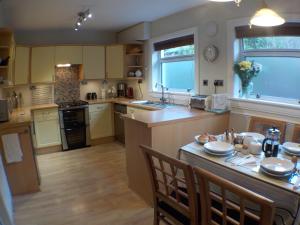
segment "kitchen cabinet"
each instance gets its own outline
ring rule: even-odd
[[[82,64],[83,59],[82,54],[83,47],[81,46],[56,46],[55,49],[55,64]]]
[[[106,104],[98,104],[90,105],[89,107],[90,127],[91,139],[96,139],[100,138],[113,136],[112,107],[113,106],[109,103],[104,103]]]
[[[30,48],[28,47],[17,46],[15,51],[15,55],[14,74],[14,85],[24,85],[28,84],[29,80],[30,64]]]
[[[53,108],[55,109],[47,109],[37,110],[33,111],[34,126],[34,130],[36,143],[36,148],[41,148],[54,146],[61,145],[60,127],[59,124],[59,117],[57,108]]]
[[[55,69],[55,47],[33,47],[32,49],[31,62],[31,83],[47,83],[52,82],[54,81]]]
[[[31,133],[29,125],[22,125],[18,126],[0,130],[0,152],[1,153],[4,166],[10,188],[13,195],[29,194],[30,193],[36,192],[40,190],[39,186],[40,182],[38,167],[34,150],[32,143]],[[22,161],[18,162],[10,163],[7,162],[5,157],[3,144],[2,141],[2,135],[7,135],[9,134],[17,134],[23,154]]]
[[[106,78],[111,79],[123,79],[124,77],[124,60],[125,46],[123,45],[110,45],[106,47]]]
[[[84,46],[83,49],[83,73],[84,79],[105,79],[105,47],[103,46]]]

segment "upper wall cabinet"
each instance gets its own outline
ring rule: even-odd
[[[84,46],[83,49],[83,73],[84,79],[105,79],[105,47],[103,46]]]
[[[82,53],[82,46],[56,46],[55,49],[55,64],[82,64],[83,60]]]
[[[110,45],[106,47],[106,77],[109,79],[120,79],[124,78],[124,62],[125,46],[123,45]]]
[[[15,56],[14,75],[14,85],[24,85],[28,84],[29,80],[29,74],[30,68],[29,70],[30,64],[30,48],[28,47],[24,47],[18,46],[16,47]]]
[[[31,67],[31,83],[43,83],[52,82],[54,81],[55,69],[55,47],[34,47],[32,48]]]

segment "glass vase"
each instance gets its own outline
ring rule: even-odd
[[[247,84],[249,85],[242,86],[242,89],[240,95],[241,98],[249,98],[251,93],[253,90],[253,85],[251,88],[251,84]]]

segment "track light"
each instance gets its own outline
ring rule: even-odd
[[[78,31],[80,26],[89,19],[92,18],[92,12],[91,14],[89,9],[86,10],[78,13],[78,16],[74,30],[77,31]]]
[[[238,5],[236,6],[240,6],[240,4],[242,0],[210,0],[208,1],[219,2],[234,2]]]

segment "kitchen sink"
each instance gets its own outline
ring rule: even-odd
[[[163,108],[175,106],[175,104],[165,103],[151,101],[145,100],[141,100],[139,101],[133,101],[130,103],[135,104],[142,105],[152,107],[159,108]]]

